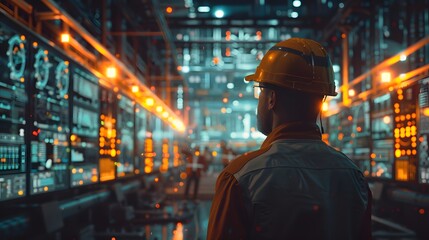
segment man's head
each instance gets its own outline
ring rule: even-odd
[[[258,129],[263,133],[267,135],[278,125],[287,122],[306,122],[315,121],[320,110],[323,98],[327,95],[334,96],[336,95],[333,77],[332,63],[323,47],[318,43],[308,39],[292,38],[285,41],[279,42],[267,52],[254,74],[246,76],[245,80],[255,82],[255,90],[260,92],[258,107]]]

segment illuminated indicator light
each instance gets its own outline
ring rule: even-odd
[[[46,186],[42,189],[45,191],[48,191],[49,190],[48,186]]]
[[[70,136],[70,140],[73,142],[77,140],[77,136],[73,134]]]
[[[83,173],[84,169],[83,171],[83,168],[79,168],[78,172],[81,173]]]
[[[411,116],[410,114],[407,114],[406,117],[407,120],[410,120]]]
[[[182,182],[179,182],[179,186],[183,187],[184,186],[184,182],[180,181]]]
[[[169,14],[171,14],[173,12],[173,8],[169,6],[166,8],[166,12]]]
[[[355,95],[356,93],[354,89],[349,89],[348,93],[350,97],[356,96]]]
[[[375,164],[375,161],[371,161],[371,166],[375,166],[376,162]]]
[[[400,107],[399,103],[395,103],[394,106],[395,108],[399,108]]]
[[[401,150],[401,155],[405,155],[406,154],[406,150]]]
[[[411,155],[411,150],[409,148],[406,152],[407,155]]]
[[[401,151],[402,150],[398,149],[396,150],[395,151],[395,155],[397,158],[401,157]]]
[[[398,95],[398,100],[403,100],[403,95]]]
[[[182,179],[186,179],[187,178],[187,174],[185,172],[181,172],[183,173],[180,173],[180,178]]]
[[[60,39],[61,37],[61,42],[64,43],[69,43],[70,41],[70,34],[66,33],[62,33]]]
[[[377,158],[376,157],[376,154],[375,153],[371,153],[370,157],[373,159]]]
[[[411,139],[412,142],[416,142],[417,139],[414,135]]]
[[[26,38],[25,35],[21,35],[20,38],[23,42]]]
[[[394,90],[394,88],[393,87],[389,87],[388,89],[390,92]]]
[[[173,189],[174,192],[178,192],[178,188],[177,187]]]
[[[107,67],[106,72],[106,76],[109,78],[116,78],[117,76],[117,69],[113,66],[109,66],[111,67]]]
[[[23,190],[19,190],[18,193],[19,196],[21,196],[25,193],[24,192]]]
[[[134,94],[135,93],[139,92],[139,87],[137,86],[132,86],[131,90]]]
[[[213,157],[215,157],[219,154],[215,151],[213,151],[212,154]]]
[[[342,33],[341,36],[342,39],[345,39],[346,38],[346,34]]]
[[[163,118],[168,118],[169,114],[168,112],[163,112],[162,115]]]
[[[411,146],[414,148],[416,148],[417,144],[414,142],[410,144],[412,145]]]
[[[228,101],[228,98],[223,98],[222,102],[223,101],[225,103],[229,102]]]
[[[220,18],[224,17],[224,11],[222,10],[216,10],[214,14],[216,18]]]
[[[25,82],[25,78],[23,77],[21,77],[20,80],[21,83],[24,83]]]
[[[80,180],[79,183],[79,185],[83,185],[83,180]]]
[[[225,51],[225,56],[230,57],[231,55],[231,51],[229,47],[227,47]]]
[[[100,149],[99,153],[102,155],[104,154],[104,150],[103,149]],[[100,147],[103,147],[104,146],[104,144],[100,144]],[[103,145],[103,146],[102,145]]]
[[[391,73],[389,72],[382,72],[381,75],[381,82],[384,83],[389,83],[391,80]]]
[[[224,113],[226,113],[226,108],[221,108],[221,112]]]
[[[386,124],[388,124],[392,121],[391,120],[390,116],[384,116],[383,118],[383,122]]]
[[[395,146],[396,149],[399,149],[400,148],[400,144],[398,143],[396,143]]]
[[[400,119],[398,115],[396,118],[395,116],[395,121],[398,122],[400,121]]]
[[[416,113],[412,113],[411,116],[413,119],[416,118]]]
[[[152,172],[152,168],[148,166],[145,166],[144,171],[145,169],[145,173],[151,173]]]
[[[323,102],[322,107],[322,111],[324,112],[328,111],[328,103],[327,102]]]
[[[398,89],[397,92],[398,95],[402,95],[403,94],[403,90],[402,89]]]
[[[157,176],[154,180],[154,182],[159,182],[159,178]]]
[[[37,42],[33,42],[33,44],[32,44],[34,48],[38,47],[38,43]]]
[[[423,209],[419,209],[418,213],[419,211],[419,214],[423,215],[425,212],[425,210]]]
[[[219,57],[214,57],[212,60],[212,61],[214,65],[218,65],[220,61]]]
[[[428,116],[429,116],[429,107],[427,107],[423,109],[423,115]]]
[[[396,108],[395,111],[395,113],[398,113],[396,114],[400,113],[400,109],[398,108]]]
[[[353,119],[353,118],[350,114],[347,119],[350,121],[354,120]]]
[[[76,168],[73,168],[72,171],[73,174],[76,174],[77,171]]]
[[[91,178],[91,182],[97,182],[98,181],[98,177],[96,176],[92,176]]]
[[[417,152],[414,148],[412,151],[412,155],[416,155],[417,153]]]
[[[161,112],[163,111],[163,107],[161,106],[157,106],[156,109],[156,111],[160,113]]]
[[[411,132],[416,132],[417,131],[417,127],[415,126],[411,126],[410,128]]]
[[[357,132],[361,132],[362,130],[363,129],[359,126],[356,128]]]
[[[116,238],[114,237],[112,237],[111,240],[116,240]]]
[[[401,121],[405,121],[405,116],[403,115],[400,116]]]
[[[110,156],[113,157],[115,157],[117,154],[115,149],[112,149],[110,152]]]
[[[156,203],[155,207],[158,208],[160,208],[160,204],[158,203]]]

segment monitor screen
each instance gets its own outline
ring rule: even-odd
[[[116,165],[115,163],[117,159],[117,144],[118,142],[116,126],[117,122],[117,102],[116,93],[106,88],[100,88],[100,127],[99,136],[100,157],[99,161],[100,177],[100,181],[107,181],[115,179],[116,173]]]
[[[117,123],[118,135],[118,149],[119,149],[118,153],[117,176],[122,177],[133,174],[134,168],[134,118],[134,107],[135,103],[129,99],[124,96],[118,95],[118,119]]]
[[[28,41],[26,35],[18,34],[4,23],[0,23],[0,122],[0,201],[12,199],[25,196],[26,182],[25,172],[26,166],[26,148],[24,136],[25,136],[26,120],[25,121],[26,113],[25,106],[28,101],[26,93],[26,78],[25,71],[28,66]]]
[[[72,126],[70,139],[71,143],[71,185],[72,187],[90,184],[98,182],[99,138],[98,140],[99,130],[99,91],[98,78],[89,72],[78,67],[74,66],[72,73],[73,84],[72,88],[73,90],[71,94],[72,98]]]
[[[150,134],[148,133],[147,124],[148,119],[147,118],[147,112],[144,108],[139,105],[137,105],[135,110],[136,114],[136,132],[135,130],[136,138],[136,146],[135,165],[136,163],[135,169],[138,170],[137,173],[143,173],[145,165],[144,162],[145,144],[145,140]]]
[[[34,63],[31,67],[31,87],[34,97],[31,101],[32,109],[34,118],[31,133],[31,143],[30,150],[31,154],[30,185],[30,194],[36,194],[67,188],[68,184],[67,169],[69,162],[69,142],[68,140],[70,132],[69,125],[69,99],[68,95],[69,91],[70,76],[69,71],[69,62],[49,46],[40,42],[34,41],[31,50],[31,54]]]

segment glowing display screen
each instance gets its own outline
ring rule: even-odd
[[[129,99],[123,96],[118,95],[118,123],[117,127],[118,131],[118,149],[119,147],[118,156],[117,174],[120,178],[134,172],[134,111],[134,107],[135,103]]]
[[[68,140],[70,132],[69,125],[69,83],[70,79],[69,62],[58,55],[49,47],[37,42],[33,42],[32,47],[33,58],[32,75],[32,89],[34,89],[34,98],[32,101],[34,112],[34,118],[33,127],[31,131],[31,145],[30,149],[31,155],[31,173],[30,194],[36,194],[66,188],[68,185],[67,168],[69,161],[69,145]]]
[[[136,106],[136,153],[135,157],[136,169],[140,171],[137,172],[144,172],[144,162],[145,144],[145,140],[148,136],[149,134],[147,131],[147,113],[145,109],[140,106]]]
[[[419,128],[419,144],[418,148],[419,170],[419,182],[422,183],[429,184],[429,83],[428,85],[429,80],[425,79],[421,84],[419,96],[420,123]]]
[[[98,78],[88,72],[77,67],[73,68],[72,75],[73,82],[72,101],[73,106],[72,113],[71,148],[71,187],[94,183],[98,182],[99,141],[98,137],[99,133],[99,109],[100,105],[99,100],[99,93]]]
[[[116,171],[117,147],[117,138],[116,123],[117,107],[116,95],[114,92],[104,88],[101,88],[100,93],[100,123],[99,140],[100,158],[99,162],[100,176],[100,181],[106,181],[115,179]]]
[[[27,123],[25,119],[26,115],[25,106],[28,101],[26,91],[26,83],[28,80],[25,75],[25,70],[28,64],[28,41],[25,35],[18,34],[4,24],[0,22],[0,106],[0,201],[17,198],[25,195],[26,184],[24,171],[26,166],[26,147],[24,138],[25,134],[25,127]]]

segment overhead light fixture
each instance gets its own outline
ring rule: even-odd
[[[182,66],[182,72],[184,73],[188,73],[190,70],[189,66]]]
[[[224,16],[224,11],[222,10],[216,10],[214,14],[216,18],[223,18]]]
[[[131,89],[133,93],[135,93],[139,92],[139,87],[135,85],[136,86],[132,86],[132,89]]]
[[[210,12],[210,7],[208,6],[200,6],[197,8],[198,12],[205,13]]]
[[[62,33],[61,36],[61,42],[64,43],[69,43],[70,41],[70,34],[66,33]]]
[[[107,67],[106,72],[106,76],[109,78],[116,78],[117,74],[117,69],[113,66],[109,66],[111,67]]]

